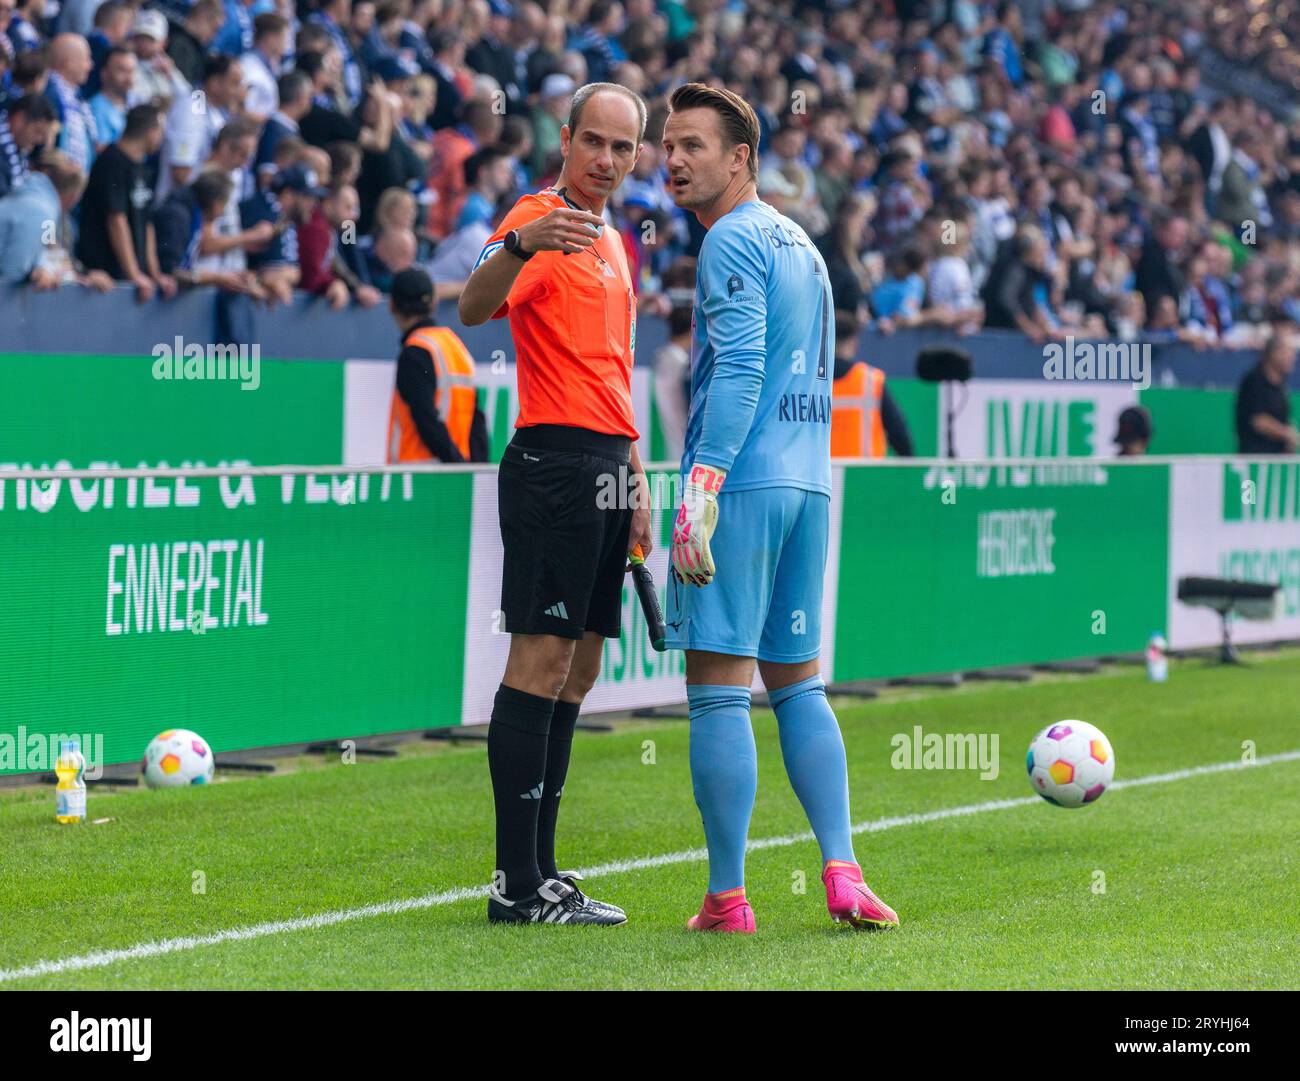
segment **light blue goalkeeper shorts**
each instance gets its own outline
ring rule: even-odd
[[[794,663],[813,659],[820,653],[822,599],[828,540],[830,497],[789,486],[719,493],[719,520],[710,545],[717,573],[708,587],[687,586],[669,572],[666,648],[709,651],[781,663]]]

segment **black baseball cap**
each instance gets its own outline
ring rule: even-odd
[[[396,55],[381,57],[371,69],[371,73],[386,83],[391,83],[414,77],[420,74],[420,68],[414,64]]]
[[[1124,409],[1119,416],[1114,442],[1120,444],[1141,440],[1150,441],[1154,433],[1149,411],[1142,406],[1131,406]]]
[[[272,191],[277,194],[286,190],[290,190],[316,198],[324,198],[329,194],[327,189],[319,185],[317,174],[312,168],[300,163],[295,163],[276,173],[271,184]]]
[[[396,310],[405,314],[417,314],[431,310],[434,302],[434,287],[431,279],[427,272],[417,267],[413,267],[399,272],[393,277],[390,295]]]

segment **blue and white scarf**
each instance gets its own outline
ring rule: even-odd
[[[97,127],[88,104],[80,98],[75,87],[55,71],[49,71],[48,84],[56,94],[62,128],[59,141],[61,149],[71,157],[85,172],[89,172],[94,146],[97,139]]]
[[[14,140],[10,127],[7,113],[0,112],[0,167],[4,168],[8,182],[8,191],[12,192],[29,176],[28,156],[19,148]]]

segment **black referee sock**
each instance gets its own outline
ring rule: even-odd
[[[560,801],[570,759],[572,742],[580,704],[557,700],[552,714],[547,751],[544,794],[538,814],[536,854],[539,871],[543,878],[557,878],[558,874],[555,856],[555,835]]]
[[[496,884],[509,900],[518,900],[531,894],[543,881],[537,862],[538,815],[546,794],[547,745],[554,700],[535,696],[501,684],[496,695],[488,735],[488,760],[494,794],[496,825]]]

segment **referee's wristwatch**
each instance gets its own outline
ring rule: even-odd
[[[514,229],[508,231],[503,239],[504,250],[524,261],[531,259],[537,252],[524,251],[518,230]]]

